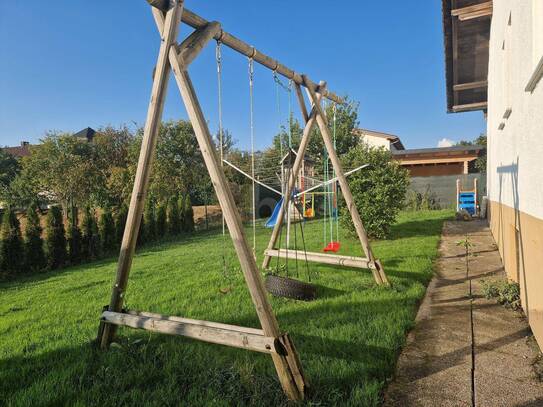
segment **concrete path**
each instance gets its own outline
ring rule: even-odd
[[[425,298],[419,310],[414,330],[409,334],[406,345],[399,359],[395,377],[385,393],[384,406],[471,406],[474,399],[476,406],[498,407],[503,406],[528,407],[543,406],[543,383],[538,380],[533,364],[540,351],[522,314],[507,309],[481,297],[480,280],[487,278],[505,278],[500,257],[489,230],[482,221],[467,222],[447,222],[444,226],[436,275],[430,284]],[[467,232],[473,245],[468,277],[466,273],[464,247],[458,246],[457,242],[464,239]]]

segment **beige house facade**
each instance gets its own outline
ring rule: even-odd
[[[522,306],[539,345],[543,347],[543,79],[543,0],[443,0],[443,15],[447,78],[447,106],[449,112],[482,110],[487,120],[487,180],[489,225],[500,253],[508,278],[520,284]]]

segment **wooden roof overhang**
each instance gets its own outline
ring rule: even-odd
[[[444,38],[446,74],[447,100],[447,112],[457,112],[481,110],[487,111],[487,84],[490,26],[493,7],[492,1],[484,0],[442,0]]]
[[[421,149],[407,150],[394,152],[393,157],[403,165],[437,164],[443,164],[460,163],[472,161],[479,157],[480,151],[484,149],[484,147],[478,146],[456,146],[445,148]]]

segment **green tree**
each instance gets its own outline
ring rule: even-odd
[[[384,238],[389,235],[391,225],[395,222],[397,215],[403,206],[409,181],[408,171],[401,167],[399,163],[392,158],[392,154],[383,148],[371,148],[365,142],[350,150],[343,158],[344,167],[354,168],[364,164],[369,164],[369,166],[351,175],[348,179],[349,184],[356,206],[368,233],[371,237]],[[341,221],[354,234],[354,225],[343,201]]]
[[[160,239],[164,237],[167,233],[167,215],[166,204],[162,203],[158,205],[156,212],[156,223],[157,237]]]
[[[111,211],[107,208],[102,211],[100,216],[99,225],[99,229],[100,241],[102,245],[102,249],[104,253],[110,253],[115,249],[116,245],[116,234],[115,223]]]
[[[98,232],[98,228],[94,212],[88,205],[84,212],[82,223],[82,242],[84,257],[88,260],[96,259],[100,254],[100,238]]]
[[[120,246],[123,238],[125,225],[127,220],[128,210],[127,206],[123,203],[118,210],[115,217],[115,233],[117,245]]]
[[[9,202],[12,194],[10,189],[10,185],[20,171],[20,164],[18,160],[13,156],[7,152],[0,148],[0,199],[4,200]]]
[[[48,267],[54,269],[62,267],[65,263],[67,256],[65,232],[61,208],[57,206],[50,207],[47,217],[46,236],[46,251]]]
[[[157,231],[156,223],[155,204],[155,200],[151,197],[147,202],[145,206],[144,216],[145,222],[145,235],[147,241],[153,241],[156,239]]]
[[[46,265],[46,259],[44,251],[44,243],[42,237],[42,229],[39,218],[37,205],[34,203],[27,208],[26,212],[25,241],[25,262],[27,268],[31,271],[40,271],[44,269]]]
[[[185,196],[183,195],[179,195],[177,202],[179,221],[179,233],[184,232],[185,230],[185,215],[186,217],[185,210]]]
[[[168,202],[167,214],[168,224],[168,230],[171,235],[175,235],[179,234],[181,230],[179,210],[177,199],[175,197],[171,197]]]
[[[186,194],[185,198],[184,215],[184,228],[183,228],[185,232],[193,232],[195,228],[194,227],[194,216],[191,199],[189,194]]]
[[[21,271],[24,263],[24,254],[23,245],[19,222],[15,213],[11,208],[4,209],[4,211],[0,233],[1,244],[0,255],[0,271],[9,274],[15,274]]]
[[[68,250],[68,257],[71,264],[79,264],[82,259],[82,238],[81,231],[79,227],[79,212],[77,207],[73,206],[70,210],[68,218],[67,236]]]
[[[472,146],[474,145],[484,147],[484,150],[480,152],[479,156],[476,160],[474,166],[477,172],[486,173],[487,161],[487,150],[486,152],[487,144],[487,134],[480,134],[477,138],[472,141],[462,140],[456,144],[462,146]]]

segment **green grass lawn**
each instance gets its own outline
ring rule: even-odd
[[[105,353],[90,344],[96,335],[102,306],[108,302],[116,266],[116,258],[101,261],[0,284],[0,404],[21,406],[92,405],[108,406],[119,405],[287,405],[269,355],[120,327],[118,343]],[[311,302],[300,302],[272,297],[271,302],[283,331],[288,331],[297,347],[311,390],[306,404],[372,406],[379,405],[383,388],[393,373],[398,354],[414,321],[418,304],[432,275],[442,223],[453,214],[450,210],[401,214],[390,240],[373,242],[374,251],[381,260],[392,284],[392,289],[377,287],[369,271],[328,267],[310,263],[318,289],[318,300]],[[134,260],[126,298],[127,308],[253,327],[260,327],[242,276],[237,271],[237,262],[231,243],[227,237],[228,262],[232,271],[230,280],[224,280],[222,269],[222,237],[219,231],[211,231],[139,250]],[[308,250],[322,250],[322,224],[316,221],[307,223],[305,234]],[[341,253],[358,255],[362,252],[355,239],[343,236]],[[271,230],[258,228],[258,253],[263,252]],[[230,293],[222,294],[218,289],[232,286]]]

